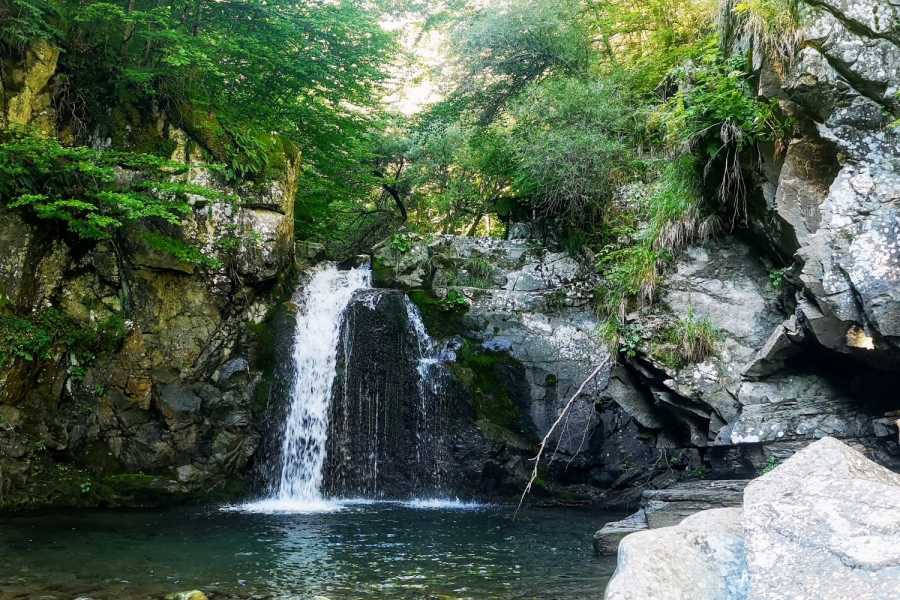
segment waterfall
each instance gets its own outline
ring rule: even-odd
[[[418,351],[417,371],[418,375],[418,389],[416,443],[416,463],[422,465],[430,457],[431,463],[431,486],[436,489],[440,489],[442,481],[441,473],[442,445],[436,442],[441,433],[441,408],[444,377],[444,372],[439,366],[441,353],[428,333],[418,309],[407,296],[404,296],[404,303],[409,322],[416,336]]]
[[[262,503],[272,510],[311,509],[323,506],[321,488],[329,423],[329,409],[336,372],[336,356],[343,316],[355,292],[371,286],[371,273],[367,267],[342,271],[330,265],[317,270],[299,293],[301,313],[297,315],[292,354],[292,384],[281,449],[281,473],[272,497]]]
[[[447,417],[444,399],[448,373],[443,363],[452,357],[428,335],[420,313],[406,295],[395,290],[371,289],[371,273],[367,268],[342,271],[330,266],[319,269],[298,293],[299,312],[294,330],[288,402],[280,442],[280,469],[271,482],[270,497],[241,508],[263,512],[335,510],[345,503],[340,498],[398,499],[432,497],[444,493],[447,479]]]

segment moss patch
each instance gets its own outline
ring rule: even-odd
[[[429,291],[423,290],[413,290],[408,293],[409,298],[417,306],[428,331],[433,337],[442,338],[451,338],[466,330],[463,319],[469,308],[460,304],[451,304],[439,298]]]
[[[519,362],[507,353],[483,352],[474,342],[466,341],[458,354],[458,361],[452,368],[457,377],[462,381],[471,392],[473,407],[482,430],[489,438],[507,442],[514,440],[514,446],[533,446],[534,435],[525,424],[521,410],[514,397],[516,393],[515,385],[522,383],[523,367]],[[507,432],[501,434],[498,428]]]

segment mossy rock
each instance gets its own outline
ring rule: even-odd
[[[531,445],[531,441],[536,439],[535,433],[528,425],[524,417],[520,403],[525,399],[528,392],[521,387],[524,381],[524,368],[522,364],[506,352],[487,352],[480,349],[476,342],[467,339],[457,355],[457,362],[451,368],[460,381],[467,387],[471,394],[473,408],[478,421],[493,425],[489,433],[496,434],[501,429],[509,433],[501,435],[509,442],[509,435],[516,436],[516,445]]]
[[[408,297],[417,306],[428,331],[433,337],[448,339],[462,334],[467,330],[464,319],[469,307],[461,304],[451,304],[439,298],[429,290],[412,290],[407,293]]]

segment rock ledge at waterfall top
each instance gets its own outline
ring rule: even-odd
[[[774,600],[787,597],[797,600],[834,599],[875,600],[896,597],[900,580],[900,476],[879,466],[848,446],[832,438],[824,438],[802,450],[769,473],[753,481],[745,490],[742,508],[715,509],[694,514],[676,526],[638,532],[628,536],[620,544],[617,570],[607,589],[606,600]]]

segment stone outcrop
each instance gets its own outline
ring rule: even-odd
[[[629,325],[640,340],[625,362],[629,384],[612,381],[605,394],[655,436],[658,448],[698,449],[704,469],[721,478],[750,477],[825,435],[840,438],[882,464],[899,467],[900,450],[894,437],[899,406],[892,391],[898,385],[896,326],[900,293],[900,216],[897,211],[900,153],[900,129],[889,124],[899,115],[900,48],[896,32],[897,6],[885,0],[854,2],[811,0],[802,6],[797,57],[784,63],[759,49],[764,45],[750,40],[761,96],[776,99],[796,124],[795,135],[782,154],[763,146],[756,205],[751,207],[749,242],[728,237],[687,249],[666,276],[657,305],[629,314]],[[719,334],[714,354],[696,364],[680,364],[667,354],[665,332],[688,315],[708,323]]]
[[[545,251],[535,242],[526,239],[506,240],[442,236],[429,241],[410,239],[405,250],[386,242],[375,250],[374,261],[377,285],[407,289],[427,315],[436,308],[448,308],[446,321],[456,321],[456,330],[448,333],[464,336],[486,353],[507,353],[525,367],[527,394],[521,401],[536,434],[544,435],[562,407],[596,366],[608,360],[608,353],[595,334],[599,322],[590,307],[592,274],[566,253]],[[562,434],[561,451],[571,452],[578,448],[586,429],[588,438],[599,423],[591,401],[579,404]],[[589,387],[585,396],[590,397],[605,386],[610,372],[608,367]],[[448,328],[439,326],[428,329],[436,336]],[[455,307],[446,303],[447,297],[460,299]]]
[[[900,195],[900,130],[890,125],[900,111],[898,84],[900,80],[900,39],[897,34],[898,6],[887,0],[820,0],[805,2],[797,57],[785,68],[757,52],[762,95],[781,98],[784,108],[797,119],[799,135],[789,146],[784,158],[770,160],[769,184],[764,187],[764,225],[759,229],[785,257],[796,262],[791,277],[797,288],[795,319],[815,341],[828,349],[881,369],[894,369],[900,359],[898,343],[900,316],[900,261],[897,199]]]
[[[622,539],[627,535],[634,532],[676,525],[688,517],[699,512],[713,509],[737,507],[741,505],[743,492],[749,481],[745,480],[696,480],[677,483],[670,487],[658,490],[644,490],[641,495],[641,507],[638,511],[619,521],[607,523],[593,535],[594,550],[601,555],[615,554]]]
[[[751,482],[744,492],[743,507],[705,511],[688,517],[677,526],[639,532],[625,538],[620,545],[618,569],[607,590],[606,600],[629,598],[747,600],[842,598],[880,599],[894,597],[900,575],[900,526],[896,517],[900,502],[900,477],[868,460],[861,454],[831,437],[813,443],[767,474]]]
[[[657,530],[638,532],[627,536],[620,545],[617,571],[607,587],[605,600],[736,600],[745,598],[749,582],[744,568],[746,551],[740,523],[740,509],[722,508],[698,513],[687,518],[678,525]]]
[[[110,241],[88,243],[54,231],[45,221],[32,220],[18,212],[0,210],[0,303],[5,315],[24,319],[53,314],[55,335],[91,335],[97,338],[89,354],[54,351],[46,356],[19,357],[0,368],[0,509],[55,505],[149,505],[239,493],[246,489],[254,455],[259,445],[274,352],[266,318],[280,302],[294,268],[293,205],[298,173],[297,156],[284,155],[279,172],[263,182],[228,183],[200,165],[201,144],[158,113],[145,123],[148,132],[159,137],[159,147],[174,149],[172,158],[191,165],[186,181],[226,191],[235,201],[212,201],[198,197],[190,198],[192,209],[179,227],[153,229],[182,240],[213,260],[203,267],[157,250],[146,242],[147,227],[133,225]],[[56,66],[55,50],[40,45],[27,51],[21,65],[3,74],[3,125],[29,125],[49,134],[57,129],[49,98]]]
[[[52,133],[56,124],[56,120],[50,84],[56,73],[60,51],[47,42],[39,41],[25,49],[23,59],[17,62],[5,61],[4,69],[9,71],[0,79],[0,129],[12,126],[21,127],[31,127],[48,135]]]

